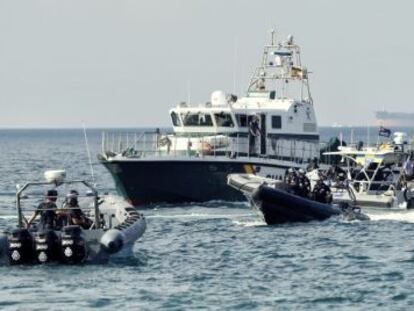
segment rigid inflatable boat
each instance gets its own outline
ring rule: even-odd
[[[360,210],[347,204],[333,205],[326,203],[321,203],[307,197],[303,197],[289,192],[289,188],[284,182],[276,180],[269,179],[247,174],[230,174],[228,177],[228,185],[242,192],[248,199],[253,209],[259,210],[263,217],[264,221],[269,225],[296,222],[305,222],[317,220],[321,221],[334,216],[342,215],[348,220],[365,220],[369,219],[366,215],[362,214]]]
[[[123,199],[115,196],[107,196],[99,197],[96,188],[88,182],[83,180],[66,180],[66,171],[49,171],[45,173],[46,181],[25,183],[22,187],[17,186],[16,200],[17,218],[17,226],[0,233],[0,263],[5,264],[40,264],[54,262],[67,264],[94,263],[106,262],[110,256],[129,252],[136,240],[142,236],[146,228],[146,220],[136,209]],[[35,202],[28,192],[32,191],[32,194],[39,194],[39,189],[46,188],[54,188],[46,192],[45,201],[35,209],[25,209],[23,202],[33,206]],[[71,190],[69,195],[61,203],[57,193],[69,187],[79,187],[86,188],[85,196],[80,196],[78,190]],[[33,215],[28,221],[28,212]],[[39,215],[41,220],[34,221]],[[67,202],[77,203],[71,205]]]

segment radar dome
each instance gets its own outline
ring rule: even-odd
[[[211,95],[211,105],[214,106],[226,106],[227,104],[226,95],[223,91],[217,90],[218,91],[214,91]]]
[[[44,176],[47,182],[59,184],[59,183],[63,182],[66,176],[66,171],[64,170],[49,170],[45,172],[44,171]]]

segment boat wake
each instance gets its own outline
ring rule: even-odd
[[[6,220],[11,219],[15,219],[18,217],[14,215],[0,215],[0,219],[4,219]]]
[[[376,213],[371,212],[367,212],[365,213],[369,216],[372,221],[379,221],[388,220],[404,222],[414,223],[414,211],[396,211],[392,212]]]
[[[249,214],[220,214],[200,213],[191,213],[189,214],[183,214],[163,215],[148,215],[144,216],[148,219],[155,218],[176,218],[180,219],[185,218],[195,218],[214,219],[218,219],[240,217],[250,217],[253,215]]]
[[[236,226],[247,227],[254,227],[267,226],[267,225],[263,220],[257,219],[255,220],[246,221],[234,220],[233,222]]]

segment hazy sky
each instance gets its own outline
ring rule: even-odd
[[[219,89],[229,92],[233,91],[234,52],[237,41],[237,93],[244,92],[251,73],[260,60],[263,44],[268,41],[268,30],[273,27],[284,37],[291,33],[302,48],[302,60],[313,73],[311,77],[312,92],[320,125],[340,124],[365,125],[373,122],[374,110],[384,108],[399,111],[414,111],[414,104],[411,96],[414,68],[414,3],[410,1],[358,1],[310,0],[296,1],[256,0],[252,1],[236,0],[32,0],[0,0],[0,127],[79,127],[83,121],[90,127],[127,126],[157,126],[170,125],[168,109],[187,98],[188,81],[191,81],[191,101],[207,102],[212,91]]]

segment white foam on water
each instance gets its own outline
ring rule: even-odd
[[[263,220],[259,219],[255,219],[257,220],[250,221],[246,221],[234,220],[233,223],[234,224],[238,226],[246,227],[250,227],[265,226],[266,224]]]
[[[374,221],[389,220],[405,222],[414,223],[414,211],[409,211],[405,210],[401,211],[395,210],[397,211],[377,212],[369,212],[365,211],[365,214],[367,214],[373,222]]]
[[[149,218],[196,218],[215,219],[227,218],[242,217],[251,217],[251,214],[218,214],[198,213],[193,213],[189,214],[185,214],[165,215],[149,215],[144,217]]]
[[[2,215],[1,214],[0,219],[17,219],[17,216],[11,215]]]

